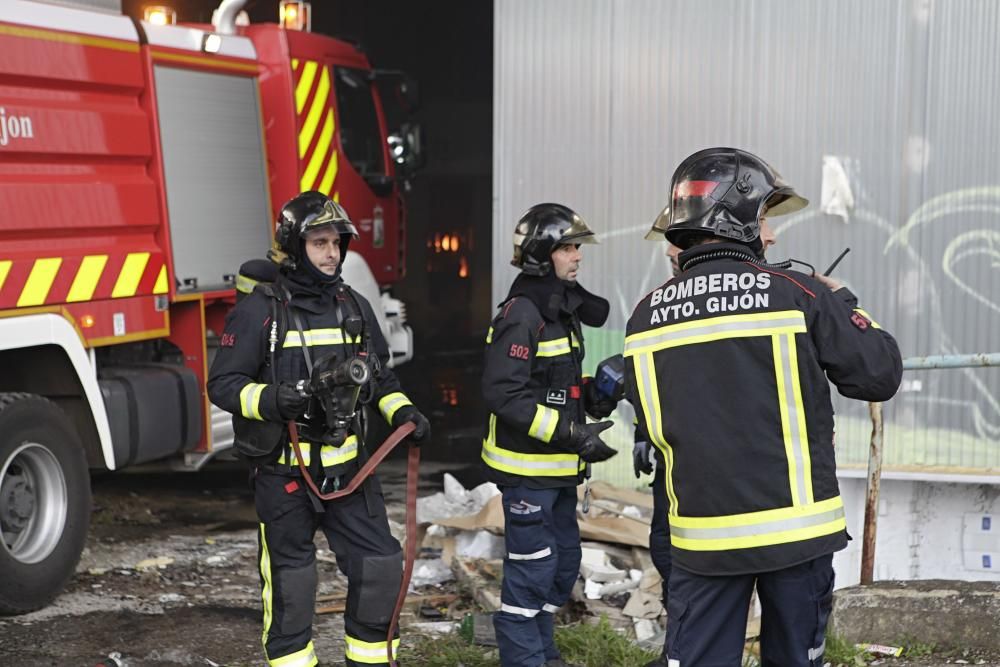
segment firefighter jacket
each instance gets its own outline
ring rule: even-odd
[[[513,284],[507,300],[502,303],[487,335],[482,389],[489,416],[481,454],[488,479],[500,485],[516,486],[524,484],[536,488],[575,486],[582,480],[585,465],[578,455],[559,443],[567,436],[570,422],[585,422],[581,388],[584,350],[581,322],[598,327],[607,319],[608,302],[577,286],[568,286],[554,276],[536,277],[520,274]]]
[[[847,540],[844,510],[838,487],[833,442],[834,425],[828,378],[845,397],[868,401],[886,401],[894,395],[901,381],[902,363],[895,339],[858,307],[857,300],[846,288],[833,292],[813,278],[799,272],[774,270],[754,262],[745,245],[719,243],[696,246],[680,256],[685,270],[644,298],[636,307],[627,326],[625,349],[628,397],[637,410],[641,428],[664,454],[667,473],[665,483],[674,564],[686,570],[703,575],[734,575],[778,570],[845,548]]]
[[[360,399],[380,412],[390,425],[399,408],[413,404],[401,391],[397,378],[387,366],[389,351],[371,306],[365,298],[341,282],[321,285],[297,273],[279,278],[275,284],[262,284],[240,301],[227,317],[217,354],[213,362],[207,386],[211,402],[233,414],[234,430],[239,434],[255,423],[270,422],[273,426],[263,430],[270,442],[264,443],[262,454],[252,459],[257,464],[276,464],[276,469],[292,471],[297,464],[295,453],[288,445],[290,437],[276,406],[277,384],[310,379],[302,347],[304,341],[314,363],[334,353],[338,361],[364,354],[372,371],[368,385],[362,388]],[[339,447],[309,441],[309,432],[316,432],[315,421],[312,425],[300,422],[300,446],[305,464],[315,470],[321,467],[327,478],[351,477],[363,461],[358,461],[361,443],[354,429]],[[352,338],[342,327],[342,322],[352,314],[359,314],[364,322],[361,334]],[[308,411],[322,420],[322,413],[314,399]],[[272,330],[275,338],[275,355],[270,354]]]

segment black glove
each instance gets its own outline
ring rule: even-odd
[[[611,398],[604,396],[598,391],[596,383],[590,378],[584,378],[583,390],[584,406],[586,413],[596,419],[604,419],[611,415],[615,410],[618,402]]]
[[[636,479],[638,479],[641,473],[650,474],[654,472],[653,455],[652,445],[649,442],[641,440],[636,440],[633,447],[633,467]]]
[[[609,446],[599,437],[600,433],[614,425],[612,421],[603,421],[591,424],[571,423],[568,429],[568,436],[565,441],[566,445],[588,463],[594,463],[606,460],[616,455],[617,451]]]
[[[275,402],[277,411],[283,420],[293,420],[303,415],[308,406],[309,398],[301,394],[292,383],[282,382],[277,387]]]
[[[415,426],[415,430],[409,435],[410,439],[416,443],[420,443],[430,438],[430,425],[429,420],[412,405],[409,405],[399,408],[393,417],[392,427],[397,428],[407,422],[412,422]]]

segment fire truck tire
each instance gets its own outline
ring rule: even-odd
[[[59,407],[42,397],[25,393],[0,393],[0,614],[12,615],[29,612],[47,605],[63,590],[73,573],[83,550],[89,525],[91,502],[89,471],[82,444],[71,422]]]

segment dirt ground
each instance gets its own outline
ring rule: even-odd
[[[120,652],[127,667],[174,667],[180,665],[223,665],[235,667],[262,664],[259,586],[257,571],[256,518],[243,464],[236,462],[214,462],[198,473],[127,472],[97,476],[92,482],[94,511],[87,546],[70,586],[51,606],[29,615],[0,619],[0,663],[5,667],[94,667],[113,652]],[[325,665],[343,661],[341,614],[317,615],[314,627],[314,644]],[[380,469],[392,518],[402,524],[403,461],[389,461]],[[319,535],[319,595],[335,595],[346,590],[346,579],[339,573],[323,537]],[[422,494],[433,490],[430,477],[421,480]]]
[[[49,608],[15,618],[0,618],[0,667],[96,667],[116,651],[126,667],[226,666],[237,667],[263,664],[260,642],[261,629],[259,587],[256,565],[256,516],[242,463],[217,461],[196,473],[173,473],[151,470],[99,475],[93,479],[93,514],[87,548],[67,590]],[[340,613],[317,615],[314,625],[314,642],[322,665],[343,664],[343,626]],[[958,664],[1000,665],[997,656],[953,653],[876,662],[895,667],[927,667]],[[404,461],[391,460],[379,470],[393,521],[403,523]],[[340,574],[322,537],[318,537],[319,594],[336,598],[346,591],[346,579]],[[461,465],[423,465],[420,494],[425,495],[440,490],[442,472],[449,469],[461,478]],[[402,618],[405,644],[409,624],[422,621],[408,611]]]

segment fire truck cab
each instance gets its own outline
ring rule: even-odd
[[[275,25],[236,25],[242,0],[224,0],[213,26],[160,25],[123,16],[116,0],[75,0],[73,7],[26,0],[0,2],[0,613],[21,613],[44,606],[60,592],[74,571],[85,541],[90,513],[89,471],[164,460],[181,469],[193,469],[232,445],[230,417],[207,402],[206,374],[227,313],[235,301],[238,270],[244,260],[264,256],[271,243],[274,219],[283,202],[303,190],[321,190],[343,204],[362,234],[344,261],[344,278],[374,305],[397,364],[412,357],[412,340],[403,305],[384,291],[404,275],[405,213],[402,192],[420,163],[419,126],[409,123],[390,135],[376,83],[380,75],[356,46],[329,37]],[[413,84],[396,72],[386,74],[405,98]]]

